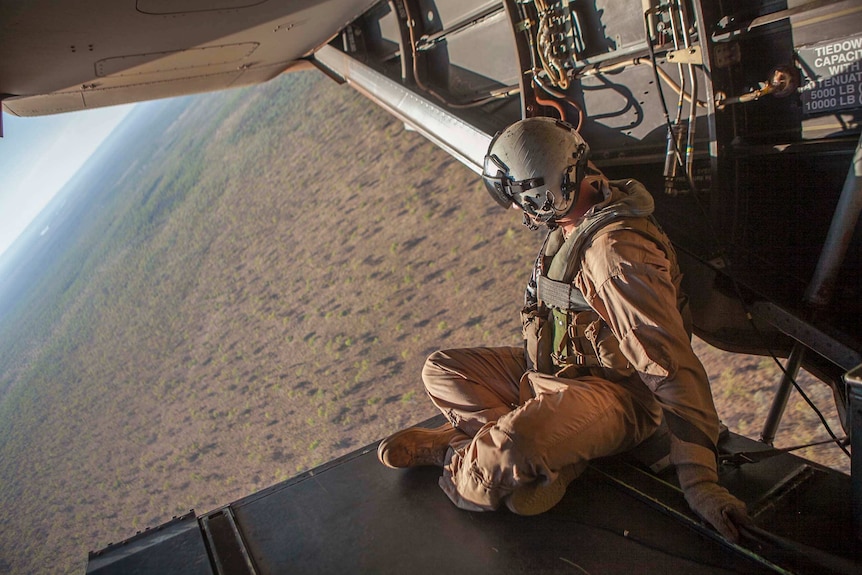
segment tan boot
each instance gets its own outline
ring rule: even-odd
[[[536,515],[546,512],[558,504],[565,494],[568,485],[586,469],[587,462],[566,466],[560,470],[557,477],[553,482],[545,483],[538,481],[517,488],[505,501],[509,510],[520,515]]]
[[[377,453],[381,463],[390,468],[404,468],[420,466],[443,466],[451,440],[461,433],[448,422],[438,428],[430,429],[414,427],[397,432],[380,442]]]

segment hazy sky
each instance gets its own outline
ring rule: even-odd
[[[75,173],[135,105],[125,105],[49,116],[22,118],[3,113],[3,136],[0,140],[0,254],[6,249],[50,200]]]

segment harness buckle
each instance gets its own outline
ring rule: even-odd
[[[585,355],[576,352],[567,356],[563,356],[560,354],[552,354],[552,358],[557,365],[574,365],[583,367],[584,366],[590,366],[589,357]]]

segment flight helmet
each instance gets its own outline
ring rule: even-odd
[[[546,117],[535,117],[516,122],[497,134],[492,140],[484,160],[483,180],[488,191],[496,202],[506,208],[515,203],[525,214],[525,223],[534,230],[540,223],[552,228],[556,226],[555,219],[566,214],[577,201],[589,154],[589,146],[569,123]]]

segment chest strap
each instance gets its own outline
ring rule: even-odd
[[[586,301],[582,293],[576,288],[571,283],[553,280],[541,274],[537,279],[537,298],[548,306],[565,310],[582,311],[592,309]]]

